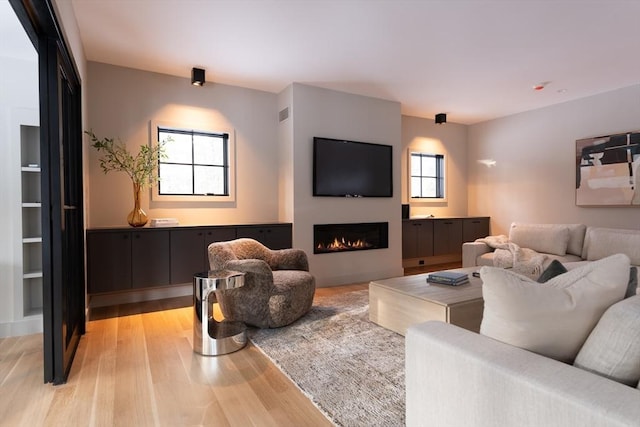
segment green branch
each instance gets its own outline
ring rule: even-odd
[[[103,154],[99,159],[99,163],[101,168],[105,174],[112,171],[117,171],[124,172],[131,178],[133,182],[142,186],[151,185],[158,180],[158,176],[154,173],[160,159],[165,158],[164,147],[164,142],[160,142],[156,146],[150,147],[146,144],[140,147],[140,151],[135,157],[130,153],[125,145],[119,139],[116,143],[113,138],[106,138],[100,139],[91,131],[84,131],[91,139],[91,145],[99,152]]]

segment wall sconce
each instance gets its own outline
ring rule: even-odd
[[[200,68],[194,68],[196,67],[192,68],[192,80],[191,78],[192,85],[197,86],[203,86],[205,83],[205,70]]]
[[[446,123],[447,119],[446,117],[446,113],[440,113],[435,115],[435,123],[437,124],[441,124]]]

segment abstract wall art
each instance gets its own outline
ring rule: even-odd
[[[576,141],[576,206],[640,206],[640,131],[599,137],[580,139]]]

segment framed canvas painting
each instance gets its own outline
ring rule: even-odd
[[[638,176],[640,172],[640,131],[621,134],[576,140],[576,206],[640,206],[640,180]]]

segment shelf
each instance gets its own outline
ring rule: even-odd
[[[42,241],[42,237],[26,237],[22,240],[24,244],[33,243],[41,243]]]
[[[24,172],[39,173],[41,172],[41,168],[39,167],[24,166],[20,169]]]
[[[32,272],[27,272],[23,274],[23,278],[26,279],[31,279],[44,277],[42,271],[34,271]]]
[[[23,202],[22,205],[23,208],[39,208],[41,207],[41,203],[39,202]]]

